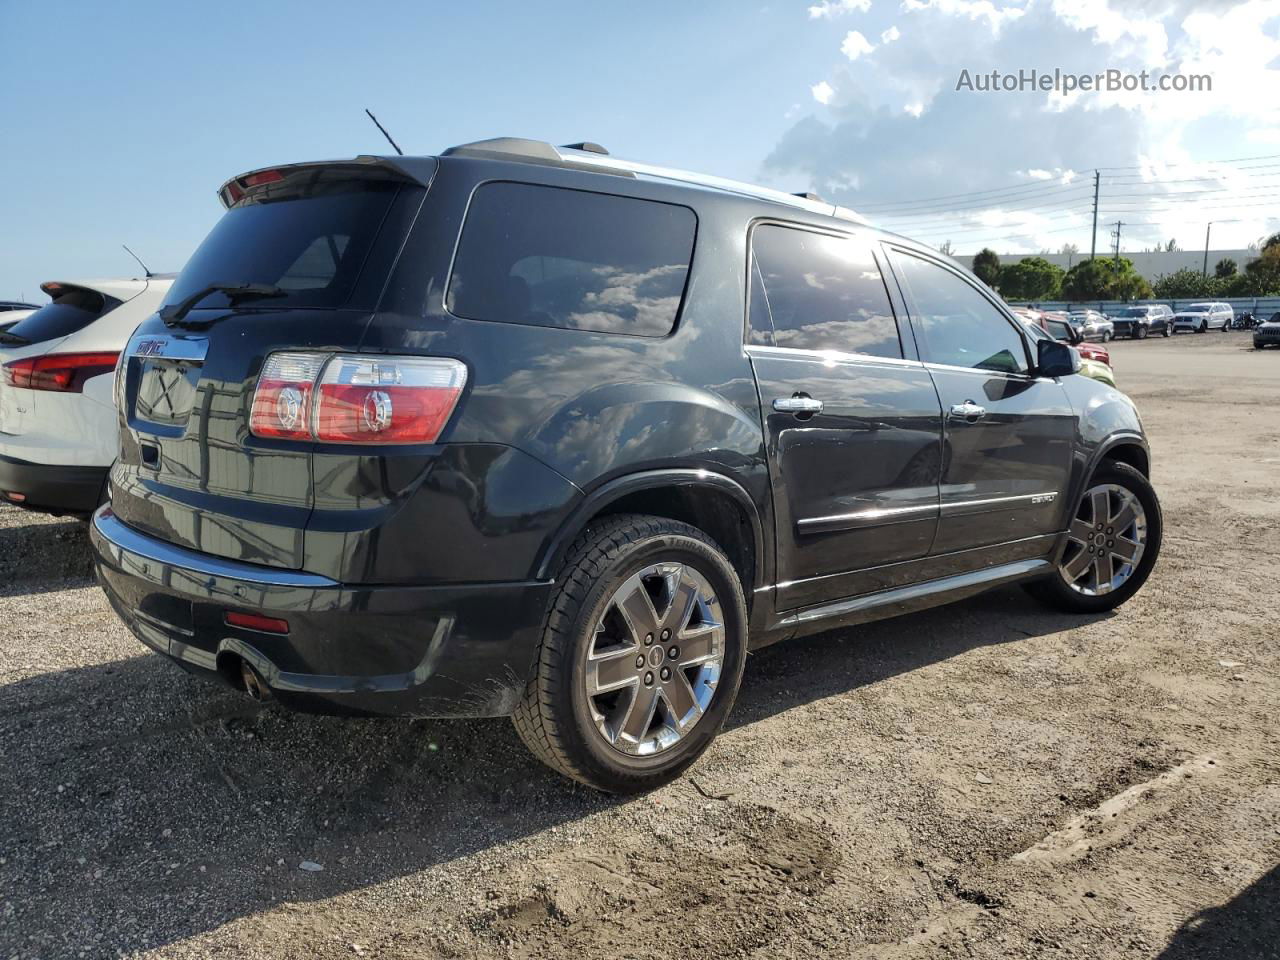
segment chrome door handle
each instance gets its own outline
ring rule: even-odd
[[[967,400],[963,403],[952,405],[950,409],[951,418],[962,419],[970,423],[976,423],[986,415],[986,409],[976,404],[971,400]]]
[[[813,414],[820,413],[823,409],[822,401],[806,396],[796,396],[774,399],[772,404],[774,411],[797,414]]]

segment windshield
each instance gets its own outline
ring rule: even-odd
[[[286,295],[263,303],[272,306],[308,307],[333,309],[345,306],[372,308],[374,303],[353,304],[349,302],[370,251],[400,186],[386,180],[323,181],[281,197],[247,198],[231,207],[196,251],[169,291],[165,304],[177,304],[212,284],[261,284],[279,287]],[[225,307],[229,302],[223,294],[213,294],[200,301],[200,307]]]

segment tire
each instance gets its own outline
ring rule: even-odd
[[[1069,539],[1053,575],[1027,585],[1028,592],[1045,605],[1069,613],[1094,614],[1112,610],[1130,599],[1145,583],[1159,556],[1162,540],[1162,513],[1155,491],[1145,476],[1128,464],[1104,460],[1090,479],[1072,517]],[[1123,563],[1116,567],[1115,562],[1119,557],[1106,548],[1105,569],[1113,572],[1113,579],[1102,593],[1095,589],[1102,580],[1084,545],[1074,534],[1105,538],[1112,532],[1109,527],[1098,528],[1092,493],[1099,489],[1109,490],[1106,499],[1109,520],[1111,510],[1131,509],[1135,515],[1134,524],[1121,529],[1132,534],[1138,533],[1138,520],[1145,525],[1139,535],[1126,538],[1117,530],[1112,539],[1102,539],[1097,545],[1101,559],[1103,549],[1115,544],[1141,544],[1140,556],[1127,572]],[[1083,572],[1073,587],[1071,568],[1074,561],[1084,561]],[[1114,583],[1114,578],[1123,576],[1122,582]],[[1091,514],[1086,522],[1083,514]]]
[[[1167,324],[1163,330],[1163,335],[1166,339],[1171,336],[1172,332],[1171,328]]]
[[[1146,326],[1140,325],[1135,328],[1133,336],[1137,339],[1146,339],[1149,334],[1149,328]]]
[[[621,794],[641,793],[675,780],[699,758],[720,730],[735,700],[746,657],[747,615],[742,583],[720,547],[698,528],[674,520],[640,515],[617,515],[591,523],[570,549],[548,612],[534,673],[512,718],[520,738],[537,758],[559,773],[602,791]],[[719,663],[702,659],[696,666],[671,668],[673,654],[682,663],[692,657],[709,656],[718,641]],[[674,715],[677,702],[689,704],[683,731]],[[682,624],[675,597],[691,595]],[[637,616],[622,613],[624,599]],[[592,681],[606,692],[588,693]],[[678,649],[683,642],[701,652]],[[648,721],[636,709],[648,709]]]
[[[1197,331],[1198,333],[1202,334],[1207,333],[1208,329],[1207,322],[1202,320],[1202,323]]]

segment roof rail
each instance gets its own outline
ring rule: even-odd
[[[588,152],[606,156],[610,155],[608,150],[600,144],[588,141],[563,145],[561,149],[570,149]]]
[[[790,193],[719,177],[623,160],[611,156],[604,147],[589,141],[556,147],[547,142],[513,137],[498,137],[455,146],[442,151],[441,156],[467,156],[566,166],[629,177],[639,176],[711,188],[734,194],[770,201],[861,224],[868,224],[867,220],[853,210],[824,201],[814,193]]]
[[[824,201],[812,194],[795,194],[715,176],[633,162],[611,157],[603,157],[561,147],[561,153],[581,166],[588,166],[606,172],[628,172],[634,175],[712,188],[735,194],[784,204],[824,215],[867,225],[867,220],[853,210]]]

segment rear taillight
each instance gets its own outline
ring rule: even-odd
[[[262,370],[254,397],[250,421],[250,431],[258,437],[309,440],[313,438],[311,426],[312,398],[315,382],[324,367],[326,356],[322,354],[300,353],[278,353],[270,355]]]
[[[250,422],[250,432],[259,437],[311,440],[344,444],[420,444],[436,442],[447,423],[466,383],[466,366],[458,360],[443,358],[368,355],[360,356],[292,352],[272,354],[265,363],[254,398]]]
[[[114,372],[119,356],[116,352],[78,353],[53,354],[10,361],[3,366],[5,380],[9,385],[34,390],[65,392],[82,392],[85,382],[92,377]]]

